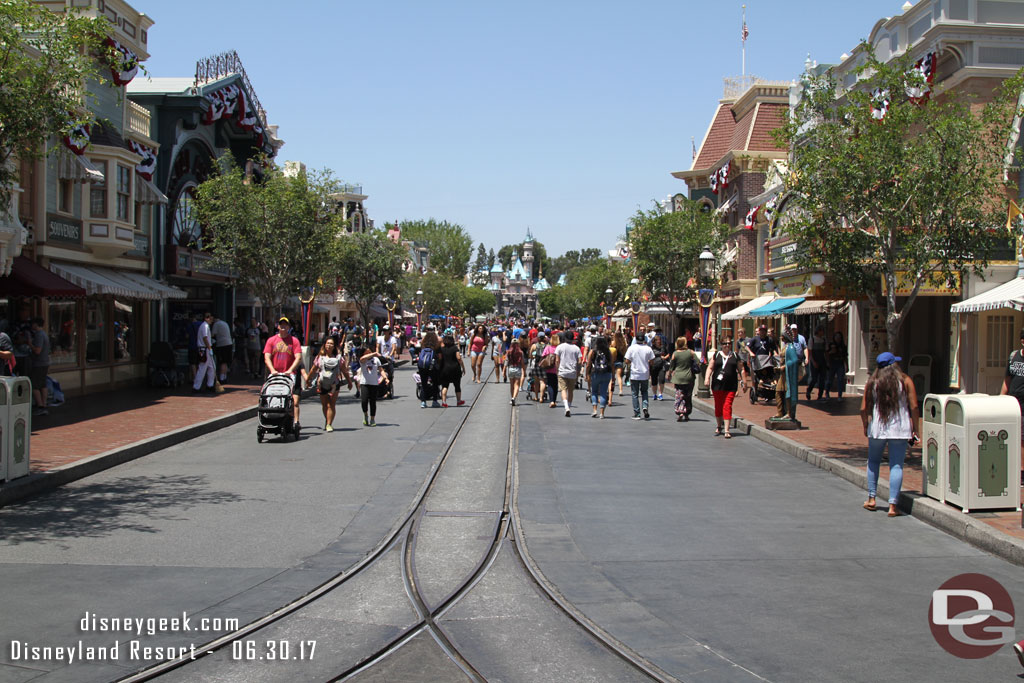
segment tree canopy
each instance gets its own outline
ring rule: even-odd
[[[463,226],[432,218],[425,220],[408,220],[399,222],[403,238],[414,241],[428,248],[430,268],[448,276],[461,279],[465,277],[473,251],[472,246],[472,239]]]
[[[110,25],[105,17],[87,18],[71,7],[58,13],[29,0],[4,0],[0,5],[0,206],[7,206],[17,172],[6,163],[12,158],[38,158],[48,138],[66,133],[75,127],[92,122],[92,115],[85,110],[81,85],[86,82],[103,83],[98,58],[110,57],[103,43]]]
[[[578,267],[570,273],[564,286],[555,286],[538,294],[538,299],[542,313],[553,318],[577,319],[584,317],[594,317],[603,315],[602,305],[605,301],[605,292],[610,287],[619,299],[627,288],[632,275],[623,264],[604,259],[590,261],[587,265]]]
[[[934,99],[920,96],[929,88],[906,54],[885,64],[876,59],[869,44],[861,44],[867,60],[856,72],[861,80],[852,90],[842,91],[831,71],[804,80],[802,98],[777,138],[793,150],[779,225],[800,244],[799,261],[803,267],[826,270],[838,289],[849,296],[884,297],[889,349],[895,348],[902,323],[924,284],[956,283],[962,272],[982,273],[1006,211],[1001,158],[1008,136],[1014,106],[1005,93],[1020,91],[1019,75],[999,98],[976,113],[967,95],[951,90]]]
[[[362,233],[354,233],[337,239],[338,248],[333,266],[337,281],[344,289],[346,294],[355,304],[365,327],[370,324],[370,308],[373,303],[387,296],[395,297],[399,294],[403,276],[402,263],[406,253],[403,247],[389,239],[384,231],[375,229]]]
[[[239,284],[261,300],[264,306],[280,310],[288,298],[299,293],[301,288],[317,286],[334,288],[336,258],[344,222],[340,215],[330,209],[329,195],[337,190],[337,183],[328,172],[305,172],[293,177],[285,176],[278,167],[269,169],[261,182],[252,182],[241,169],[227,158],[226,168],[197,187],[195,208],[205,236],[205,246],[217,262],[230,268]]]
[[[637,277],[652,299],[664,305],[674,314],[679,314],[686,303],[696,298],[696,288],[693,284],[699,271],[699,256],[706,245],[715,253],[720,253],[731,229],[709,212],[703,211],[700,203],[684,199],[675,212],[667,212],[655,201],[653,208],[647,211],[639,210],[630,220],[629,242],[631,251],[631,262]]]

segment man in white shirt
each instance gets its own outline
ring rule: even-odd
[[[211,312],[206,312],[197,332],[197,345],[200,360],[193,385],[193,392],[199,392],[203,385],[204,378],[206,378],[207,388],[214,389],[215,375],[216,373],[214,351],[212,340],[210,324],[213,319]]]
[[[571,341],[572,337],[571,332],[563,332],[561,336],[561,342],[554,351],[558,358],[558,386],[562,396],[566,418],[571,416],[571,405],[579,371],[582,353],[579,347]]]
[[[382,329],[382,334],[377,338],[378,344],[378,351],[381,357],[389,359],[393,361],[397,358],[398,341],[397,337],[391,330],[389,325],[385,324]]]
[[[226,321],[214,315],[211,330],[214,342],[214,353],[218,368],[218,374],[220,382],[226,382],[228,373],[232,358],[233,341],[230,327]]]
[[[650,374],[650,363],[654,356],[654,352],[646,343],[644,335],[638,334],[635,338],[633,344],[627,349],[624,360],[629,372],[630,384],[634,414],[633,420],[641,420],[641,406],[644,419],[649,419],[649,407],[648,393]]]

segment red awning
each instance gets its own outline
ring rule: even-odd
[[[67,298],[78,298],[87,296],[85,289],[76,285],[40,266],[25,256],[19,256],[14,259],[11,275],[6,277],[0,277],[0,296]]]

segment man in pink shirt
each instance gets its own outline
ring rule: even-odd
[[[290,374],[293,378],[293,406],[295,426],[296,431],[300,430],[299,419],[300,382],[296,372],[301,360],[301,346],[297,338],[291,334],[291,325],[288,317],[281,317],[278,323],[278,334],[270,337],[264,348],[264,355],[265,363],[270,373]]]

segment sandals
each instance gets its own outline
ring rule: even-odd
[[[867,501],[861,506],[865,509],[869,511],[876,511],[877,507],[876,504],[869,502],[871,501]]]
[[[896,509],[898,510],[889,510],[887,514],[887,516],[891,518],[901,516],[900,510]]]
[[[727,432],[725,432],[723,436],[724,436],[725,439],[731,439],[732,437],[731,433]]]

